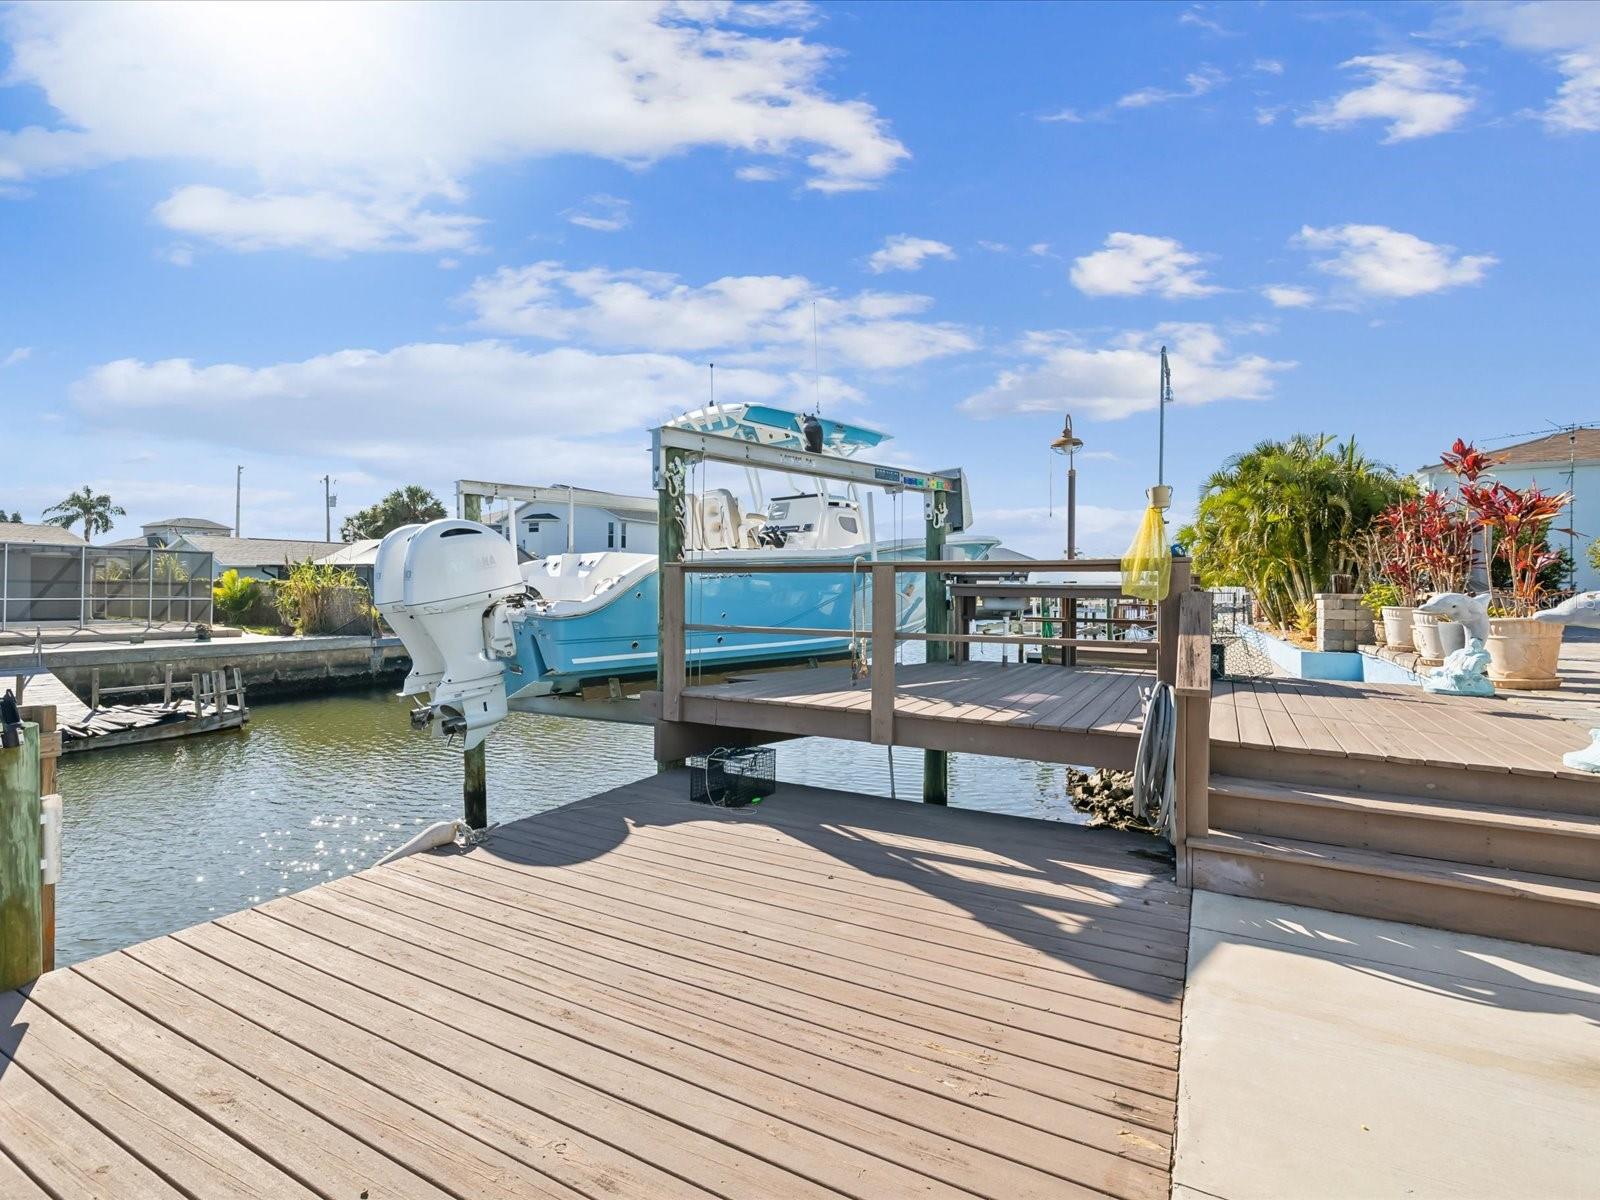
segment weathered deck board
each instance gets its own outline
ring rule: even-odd
[[[731,812],[688,803],[686,777],[669,774],[500,828],[474,850],[416,856],[67,969],[0,999],[0,1189],[4,1194],[130,1196],[830,1196],[1165,1197],[1168,1189],[1188,899],[1137,838],[1033,821],[785,786],[760,806]],[[1059,698],[1037,674],[1013,667],[1010,681],[964,677],[969,703],[1006,716]],[[1098,720],[1125,721],[1129,694],[1103,679]]]
[[[1560,754],[1586,745],[1583,727],[1574,722],[1532,711],[1524,705],[1504,699],[1436,696],[1408,686],[1275,678],[1270,680],[1236,680],[1218,686],[1213,696],[1211,734],[1214,744],[1509,774],[1526,777],[1553,777],[1592,781],[1593,777],[1566,769]]]

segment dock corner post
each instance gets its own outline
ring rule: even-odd
[[[1176,808],[1173,825],[1173,842],[1176,855],[1178,884],[1192,887],[1188,842],[1209,832],[1210,716],[1212,685],[1210,664],[1211,596],[1207,592],[1185,591],[1181,596],[1175,633],[1176,659],[1174,689],[1176,705]]]
[[[658,570],[657,685],[662,700],[661,722],[676,721],[681,715],[681,693],[687,678],[687,647],[684,627],[686,578],[679,566],[684,557],[686,516],[685,479],[688,460],[684,450],[656,446],[655,477],[658,518]],[[684,766],[684,759],[657,759],[658,774]],[[665,744],[658,735],[657,745]]]
[[[6,935],[0,939],[0,992],[22,987],[36,980],[43,970],[42,889],[41,860],[40,729],[37,723],[24,723],[22,743],[12,748],[0,748],[0,928]]]
[[[928,634],[947,633],[951,630],[950,598],[943,572],[927,571],[924,578],[925,627]],[[932,491],[928,498],[925,559],[931,562],[943,560],[945,552],[949,502],[961,503],[958,495]],[[923,799],[925,803],[944,805],[948,803],[948,752],[939,750],[924,750]],[[926,657],[929,663],[950,661],[950,642],[927,641]]]
[[[464,752],[463,799],[463,817],[469,828],[481,830],[488,825],[485,745],[481,743]],[[463,519],[480,522],[482,514],[482,497],[471,493],[460,496]]]

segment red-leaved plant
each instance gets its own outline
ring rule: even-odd
[[[1546,590],[1538,577],[1541,572],[1559,560],[1560,556],[1548,547],[1545,537],[1551,522],[1571,500],[1571,493],[1545,493],[1536,484],[1517,490],[1498,482],[1483,484],[1464,482],[1459,490],[1478,527],[1490,530],[1494,540],[1493,553],[1506,562],[1510,575],[1513,616],[1530,617],[1538,608]]]

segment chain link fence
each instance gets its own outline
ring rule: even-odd
[[[1238,678],[1260,678],[1281,674],[1269,657],[1247,636],[1246,631],[1253,628],[1258,614],[1255,599],[1250,591],[1244,588],[1212,589],[1212,640],[1214,656],[1220,655],[1220,663],[1213,663],[1222,675]]]

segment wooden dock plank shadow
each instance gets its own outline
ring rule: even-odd
[[[480,847],[415,856],[48,975],[0,1003],[0,1190],[8,1196],[620,1196],[1081,1197],[1159,1200],[1168,1194],[1188,898],[1139,838],[1070,826],[781,785],[761,806],[732,812],[689,803],[682,773],[660,776],[496,829]],[[948,663],[908,700],[1010,723],[1065,706],[1048,673],[1013,667],[1005,678]],[[1094,692],[1073,702],[1108,729],[1127,725],[1137,674],[1091,668]],[[824,693],[830,706],[853,702],[845,674]],[[778,700],[794,682],[760,681]]]

